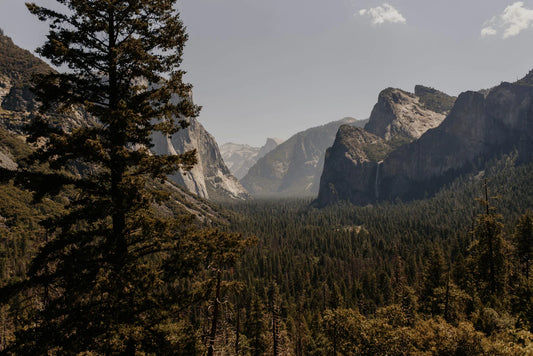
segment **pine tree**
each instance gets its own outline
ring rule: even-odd
[[[506,259],[504,250],[505,244],[503,237],[503,230],[502,215],[495,213],[495,207],[490,205],[488,194],[487,184],[485,181],[485,199],[478,199],[485,211],[477,216],[474,227],[473,234],[477,244],[475,247],[475,256],[480,295],[483,301],[494,306],[500,305],[505,292],[506,280]]]
[[[439,301],[436,297],[436,289],[445,286],[446,282],[446,268],[444,259],[441,250],[438,248],[432,252],[430,257],[427,262],[424,273],[422,287],[420,295],[421,306],[424,312],[427,312],[433,314],[440,314],[441,310],[439,304],[443,301]]]
[[[519,217],[513,238],[515,248],[517,273],[510,278],[511,282],[511,294],[512,308],[515,313],[519,315],[519,320],[531,330],[533,330],[533,285],[529,278],[533,248],[533,218],[530,212]]]
[[[252,297],[249,313],[248,327],[247,328],[250,347],[250,354],[254,356],[258,356],[264,354],[267,348],[267,346],[265,342],[263,333],[265,328],[263,316],[263,305],[260,300],[258,295],[254,293]]]
[[[272,353],[274,356],[278,356],[280,352],[280,334],[281,312],[281,298],[278,285],[275,281],[272,281],[268,291],[269,311],[271,315],[271,321],[272,343]]]
[[[520,267],[522,273],[525,277],[528,282],[529,280],[529,276],[531,261],[533,258],[533,218],[529,212],[520,217],[516,226],[514,237],[514,242],[517,256]]]
[[[186,169],[195,163],[195,151],[174,155],[155,155],[150,152],[152,133],[172,134],[187,125],[185,118],[197,116],[199,109],[187,99],[192,87],[182,81],[181,58],[187,34],[175,8],[176,0],[82,0],[56,0],[65,8],[63,12],[29,4],[28,9],[42,20],[51,23],[48,39],[38,52],[58,67],[69,69],[66,73],[50,72],[36,78],[35,93],[41,104],[40,113],[28,129],[29,141],[35,143],[37,150],[24,168],[17,172],[6,172],[19,184],[34,191],[36,200],[60,195],[66,202],[65,213],[43,221],[50,238],[33,259],[27,280],[3,288],[0,294],[3,300],[20,294],[27,295],[25,318],[9,351],[15,354],[195,354],[197,341],[194,330],[187,317],[187,307],[200,300],[203,294],[191,287],[199,269],[210,264],[217,254],[225,254],[217,241],[229,241],[239,248],[240,236],[214,232],[197,231],[191,218],[170,218],[156,208],[169,197],[166,192],[158,188],[168,174],[180,168]],[[78,126],[72,124],[72,117],[81,114],[93,119],[90,124]]]

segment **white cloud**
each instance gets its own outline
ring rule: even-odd
[[[359,16],[370,16],[372,24],[377,25],[382,24],[386,22],[395,23],[406,23],[406,20],[402,14],[392,6],[388,4],[383,4],[383,5],[368,9],[363,9],[359,11]]]
[[[497,34],[497,30],[490,26],[488,26],[483,28],[482,28],[481,32],[481,36],[485,37],[486,36],[490,36],[495,35]]]
[[[492,36],[501,34],[504,39],[517,35],[521,32],[533,26],[533,9],[528,9],[524,7],[524,4],[521,0],[506,7],[500,15],[494,17],[483,25],[481,32],[481,37]]]

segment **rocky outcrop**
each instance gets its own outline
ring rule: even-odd
[[[36,57],[30,52],[15,45],[9,37],[0,34],[0,127],[19,134],[23,134],[24,126],[30,122],[38,106],[34,96],[31,91],[32,81],[32,75],[37,74],[55,71],[43,61]],[[95,120],[86,111],[78,107],[63,115],[59,124],[63,129],[68,130],[85,125],[95,125]]]
[[[369,203],[380,199],[380,191],[379,187],[381,163],[390,152],[421,137],[427,131],[440,125],[456,99],[432,88],[416,85],[414,94],[399,89],[389,88],[384,90],[379,94],[377,103],[374,107],[368,122],[363,129],[356,132],[344,127],[338,133],[334,144],[326,155],[326,161],[320,183],[319,195],[316,203],[321,206],[329,204],[339,200],[347,200],[359,203]],[[371,145],[367,140],[373,141]]]
[[[529,85],[504,83],[489,91],[486,96],[482,93],[472,91],[463,93],[459,96],[453,108],[441,125],[426,132],[419,139],[395,149],[376,167],[375,182],[370,179],[361,180],[365,166],[356,162],[351,167],[350,174],[340,175],[324,171],[325,180],[321,185],[322,200],[316,202],[323,206],[334,201],[343,200],[362,205],[384,200],[392,201],[396,199],[409,200],[432,195],[444,185],[462,174],[483,168],[487,161],[516,150],[521,161],[530,161],[533,148],[533,87]],[[340,159],[332,153],[329,157],[333,160]],[[364,192],[355,194],[353,186],[357,186],[357,191]],[[334,187],[335,195],[328,192],[333,190],[329,185]]]
[[[318,192],[320,177],[323,168],[326,149],[332,145],[339,126],[347,124],[357,126],[363,126],[366,122],[350,118],[347,118],[321,126],[312,128],[296,134],[267,154],[255,164],[241,181],[244,187],[254,196],[267,197],[304,197],[315,196]]]
[[[154,134],[153,139],[154,146],[153,149],[156,154],[175,154],[197,149],[197,162],[191,170],[187,172],[178,172],[168,177],[174,182],[184,187],[189,191],[205,199],[218,200],[241,200],[246,199],[249,195],[236,178],[231,173],[224,163],[217,144],[215,140],[195,118],[188,119],[190,125],[185,129],[179,131],[171,137],[165,137],[159,133]]]
[[[0,107],[5,110],[21,112],[32,112],[36,107],[34,97],[30,90],[31,84],[31,78],[33,74],[52,71],[52,68],[29,52],[15,45],[10,38],[0,33]]]
[[[244,144],[226,143],[220,147],[220,152],[226,165],[237,179],[242,179],[247,174],[249,170],[257,161],[259,159],[263,157],[274,149],[284,141],[276,138],[267,138],[265,145],[259,148]]]
[[[10,170],[15,170],[18,168],[18,164],[13,160],[13,158],[10,153],[0,151],[0,168],[4,168]]]
[[[446,109],[446,105],[438,106],[439,101],[437,96],[441,95],[447,98],[452,98],[447,95],[430,88],[418,86],[416,91],[421,96],[403,91],[399,89],[389,88],[382,91],[379,95],[377,104],[373,108],[368,124],[365,126],[365,130],[378,136],[388,141],[397,146],[417,139],[429,129],[439,126],[445,117]]]
[[[457,98],[437,90],[433,88],[420,85],[416,85],[414,93],[416,97],[418,97],[420,102],[428,109],[441,114],[446,115],[450,112]]]
[[[347,196],[356,201],[373,201],[378,199],[379,190],[367,189],[379,181],[379,170],[382,159],[391,151],[391,146],[383,139],[362,129],[346,125],[342,125],[338,131],[333,146],[327,150],[325,157],[325,163],[320,185],[319,194],[316,202],[320,207],[342,200]],[[350,177],[349,181],[344,177]]]
[[[441,126],[428,132],[418,140],[393,152],[383,164],[380,186],[383,193],[383,199],[394,199],[398,197],[405,200],[422,197],[427,194],[432,194],[447,182],[463,173],[469,172],[478,167],[482,167],[485,162],[502,154],[517,150],[520,161],[530,161],[533,148],[533,90],[532,86],[504,83],[490,91],[487,97],[477,92],[466,92],[460,95],[455,106]]]

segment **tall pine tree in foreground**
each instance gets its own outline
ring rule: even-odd
[[[27,8],[40,19],[50,23],[50,33],[39,53],[60,68],[68,68],[66,73],[49,73],[36,79],[35,94],[42,104],[40,113],[29,128],[29,140],[38,147],[27,168],[11,174],[16,182],[34,191],[36,199],[61,195],[67,201],[65,214],[49,218],[44,223],[49,238],[33,259],[27,280],[2,288],[2,299],[17,295],[28,296],[14,343],[10,347],[10,353],[17,354],[194,354],[198,342],[186,315],[187,307],[199,300],[190,278],[217,253],[216,239],[224,240],[234,254],[241,246],[240,237],[215,231],[203,232],[193,228],[191,219],[170,218],[154,208],[169,197],[154,184],[165,179],[167,174],[194,165],[194,151],[176,155],[154,155],[150,153],[152,132],[158,131],[169,136],[187,125],[183,118],[197,116],[199,108],[186,99],[192,87],[182,82],[181,57],[187,36],[175,8],[176,0],[57,0],[64,8],[63,12],[47,9],[30,3]],[[69,125],[69,116],[77,111],[95,119],[92,124],[80,127]]]
[[[507,273],[506,269],[507,260],[505,252],[506,243],[503,237],[503,217],[495,212],[496,208],[491,205],[489,200],[487,183],[486,180],[484,184],[485,194],[485,199],[477,199],[480,203],[485,211],[477,216],[472,233],[475,239],[474,243],[470,250],[473,252],[475,263],[475,275],[478,286],[479,295],[484,303],[492,307],[500,307],[505,304],[506,283]]]

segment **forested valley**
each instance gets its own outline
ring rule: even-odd
[[[407,203],[397,202],[363,207],[341,204],[322,209],[314,209],[311,199],[261,200],[212,206],[221,213],[218,220],[211,221],[207,230],[200,226],[183,235],[188,245],[178,268],[183,272],[179,283],[191,293],[184,300],[180,319],[188,320],[178,332],[183,338],[174,344],[176,354],[204,354],[212,343],[213,355],[380,355],[438,354],[447,355],[530,355],[533,339],[533,326],[531,268],[533,237],[532,192],[533,164],[519,165],[512,154],[491,163],[485,171],[456,180],[432,198]],[[31,195],[10,184],[3,186],[1,204],[2,226],[10,232],[2,238],[1,283],[23,279],[29,267],[29,261],[44,238],[38,223],[40,216],[59,213],[62,201],[31,204]],[[17,314],[27,309],[29,300],[19,296],[2,307],[1,322],[2,347],[13,340],[13,332],[22,327],[25,316]],[[237,232],[244,245],[233,238],[224,238],[228,232]],[[191,267],[193,275],[184,271]]]
[[[201,110],[192,100],[192,86],[183,80],[182,57],[187,34],[173,0],[142,1],[100,0],[94,1],[60,0],[64,13],[28,3],[28,11],[51,26],[47,39],[37,52],[58,68],[69,68],[62,74],[16,45],[0,31],[0,281],[0,351],[1,355],[296,355],[533,355],[533,164],[527,154],[527,131],[514,152],[467,163],[473,166],[434,194],[407,203],[400,200],[357,206],[341,200],[320,209],[314,199],[250,199],[243,190],[242,201],[208,201],[169,180],[172,174],[188,175],[201,160],[195,147],[183,152],[153,152],[155,132],[167,144],[173,134],[186,129]],[[238,181],[219,174],[205,192],[227,183],[239,188]],[[517,89],[522,96],[531,93],[529,80]],[[380,162],[369,181],[377,187]],[[482,93],[470,94],[481,101]]]
[[[531,189],[532,165],[516,166],[511,155],[495,162],[484,173],[459,179],[432,198],[408,203],[397,202],[365,207],[338,205],[323,209],[312,209],[310,200],[285,200],[259,201],[228,206],[233,211],[231,229],[258,237],[258,243],[245,254],[239,267],[227,273],[227,280],[241,282],[244,289],[235,295],[228,293],[226,315],[229,329],[225,337],[235,337],[237,319],[248,344],[247,349],[252,353],[311,355],[447,354],[529,354],[531,350],[531,283],[529,275],[529,261],[532,243]]]

